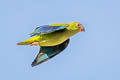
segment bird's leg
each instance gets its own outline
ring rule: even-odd
[[[38,46],[39,44],[39,42],[33,42],[33,43],[29,45],[33,46]]]

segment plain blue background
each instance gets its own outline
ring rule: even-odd
[[[1,0],[0,3],[0,35],[1,33],[0,40],[0,80],[120,80],[120,1],[118,0]],[[69,45],[66,50],[65,50],[60,54],[52,59],[43,64],[39,65],[35,67],[31,67],[31,64],[37,54],[39,50],[39,47],[33,46],[34,47],[26,46],[17,46],[16,43],[24,40],[29,38],[28,34],[32,32],[34,28],[35,28],[40,25],[64,22],[74,22],[72,21],[77,21],[84,25],[86,29],[86,32],[83,32],[76,35],[72,37]]]

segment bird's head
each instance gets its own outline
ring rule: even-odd
[[[81,24],[78,22],[71,22],[70,24],[69,22],[69,27],[67,27],[71,30],[74,30],[80,32],[86,31],[85,30],[85,29],[82,24]]]

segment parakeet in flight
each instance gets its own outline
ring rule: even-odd
[[[85,28],[78,22],[72,22],[70,23],[62,23],[52,24],[40,26],[35,29],[32,33],[30,33],[31,38],[22,42],[17,43],[17,45],[23,45],[40,46],[40,50],[37,56],[34,61],[33,60],[32,66],[35,66],[44,62],[55,56],[62,51],[67,47],[70,40],[70,36],[71,37],[76,34],[76,33],[85,31]]]

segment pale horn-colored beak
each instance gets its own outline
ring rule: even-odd
[[[85,29],[81,23],[80,26],[81,24],[79,32],[85,32]]]

